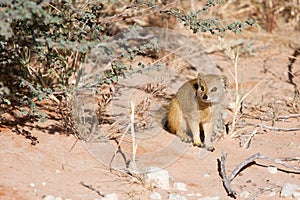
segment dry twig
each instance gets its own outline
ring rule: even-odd
[[[92,191],[96,192],[99,196],[104,197],[105,197],[105,193],[104,195],[101,191],[96,190],[92,185],[88,185],[86,184],[82,181],[81,180],[80,184],[85,187]]]
[[[115,170],[118,172],[130,177],[134,178],[136,182],[140,184],[142,183],[142,179],[140,175],[135,160],[136,162],[136,154],[138,145],[137,145],[135,137],[134,124],[134,113],[135,115],[134,108],[134,104],[131,100],[131,113],[130,118],[131,122],[128,125],[125,131],[122,135],[120,141],[119,141],[116,149],[113,155],[109,165],[110,167],[110,171]],[[122,153],[121,144],[123,141],[125,136],[129,131],[130,129],[132,140],[132,157],[131,159],[127,159],[125,154],[123,151]],[[126,168],[123,170],[113,168],[112,163],[117,153],[120,153],[122,156],[126,165]]]
[[[300,114],[289,114],[291,115],[283,116],[278,116],[277,119],[281,119],[284,120],[282,119],[296,118],[300,117]]]
[[[256,128],[249,137],[245,144],[243,146],[244,150],[245,149],[249,148],[251,142],[253,138],[257,132],[257,128]]]
[[[239,164],[232,172],[229,177],[229,180],[230,182],[233,181],[233,180],[242,169],[251,163],[254,162],[255,159],[259,158],[260,154],[261,153],[256,153],[258,154],[255,154],[250,157]]]
[[[133,170],[137,170],[136,161],[136,154],[138,145],[137,144],[135,138],[134,121],[134,113],[135,115],[134,110],[135,106],[132,100],[131,103],[131,115],[130,119],[131,119],[130,127],[132,139],[132,162],[131,160],[132,164]]]
[[[231,181],[227,178],[226,171],[225,163],[226,161],[226,155],[224,151],[222,150],[221,162],[220,160],[219,163],[219,171],[222,178],[223,184],[226,190],[228,195],[231,196],[235,198],[236,194],[237,194],[236,191],[235,191],[231,188],[230,183]]]
[[[257,126],[263,128],[275,131],[299,131],[300,129],[300,128],[296,127],[290,128],[283,128],[270,126],[262,124],[258,124]]]
[[[219,171],[220,175],[222,178],[223,184],[228,195],[235,198],[236,196],[236,192],[231,188],[230,184],[233,180],[240,172],[241,170],[246,168],[247,166],[255,161],[255,159],[267,160],[278,165],[284,166],[286,168],[294,170],[295,171],[289,171],[289,173],[293,173],[300,174],[300,167],[297,167],[289,165],[284,162],[285,159],[275,159],[263,156],[259,153],[257,153],[248,158],[240,163],[232,172],[229,177],[227,177],[226,172],[225,164],[226,160],[226,155],[224,151],[222,149],[221,162],[219,159]]]
[[[121,149],[121,144],[125,136],[129,130],[130,126],[131,125],[128,125],[125,131],[122,135],[120,141],[118,141],[118,144],[116,149],[111,159],[109,165],[111,170],[113,168],[112,165],[112,163],[115,158],[117,154],[117,153],[121,153],[123,158],[124,158],[124,159],[127,166],[127,160],[124,154]]]

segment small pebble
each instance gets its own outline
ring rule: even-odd
[[[42,182],[42,184],[41,182],[42,186],[46,186],[46,182]]]
[[[247,191],[243,191],[240,195],[241,198],[248,199],[250,197],[250,193]]]
[[[150,167],[148,172],[144,175],[144,180],[146,187],[156,188],[154,187],[162,189],[167,190],[170,188],[170,178],[169,173],[167,170],[161,169],[157,167]]]
[[[33,183],[28,184],[32,187],[35,187],[35,184]]]
[[[230,102],[229,104],[229,108],[234,109],[235,107],[235,102]]]
[[[274,197],[276,194],[276,192],[272,191],[274,192],[270,192],[269,195],[269,197]]]
[[[295,194],[293,193],[298,193],[299,190],[300,192],[300,185],[293,184],[289,183],[287,183],[283,186],[282,187],[280,194],[280,197],[291,197],[291,196]]]
[[[208,177],[212,176],[208,173],[204,174],[204,177]]]
[[[277,174],[278,173],[278,169],[275,167],[271,166],[270,165],[267,169],[269,173],[273,174]]]
[[[197,200],[218,200],[221,198],[217,196],[213,197],[206,197],[200,198]]]
[[[162,200],[162,196],[157,192],[152,192],[150,195],[150,199],[153,200]]]
[[[187,195],[187,196],[192,197],[196,196],[197,197],[201,197],[203,195],[199,193],[194,194],[192,193],[188,194]]]
[[[105,195],[106,196],[102,199],[105,200],[118,200],[118,194],[114,193],[109,194]]]
[[[55,200],[55,197],[51,195],[48,195],[44,197],[43,200]]]
[[[174,187],[178,190],[183,191],[187,191],[187,189],[186,184],[180,182],[176,182],[175,184],[174,182]]]
[[[174,194],[169,194],[168,199],[169,200],[187,200],[186,197],[180,195]]]
[[[42,199],[45,200],[62,200],[62,198],[60,197],[55,197],[51,195],[47,195]]]
[[[300,192],[294,192],[292,196],[298,200],[300,200]],[[299,191],[300,191],[300,190],[299,189]]]

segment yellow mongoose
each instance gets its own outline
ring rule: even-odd
[[[220,120],[222,117],[220,111],[221,107],[225,108],[224,101],[225,103],[226,90],[228,83],[228,78],[224,76],[210,74],[206,75],[199,73],[197,78],[186,82],[179,89],[175,96],[171,101],[167,109],[167,117],[166,126],[167,130],[181,138],[182,141],[189,142],[193,141],[194,146],[204,147],[208,150],[213,151],[214,149],[211,139],[212,139],[212,135],[215,128],[215,124],[216,120]],[[203,131],[204,135],[204,144],[201,142],[200,131]],[[193,140],[187,133],[192,133]]]

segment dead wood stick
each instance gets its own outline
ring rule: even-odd
[[[292,114],[284,116],[280,116],[273,118],[264,118],[261,116],[253,116],[249,114],[243,114],[243,116],[251,119],[258,119],[264,121],[270,121],[274,120],[278,121],[279,120],[283,120],[281,121],[286,120],[292,118],[296,118],[300,117],[300,114]]]
[[[260,124],[256,125],[262,128],[264,128],[275,131],[299,131],[300,129],[300,128],[294,127],[296,128],[283,128],[270,126],[262,124]]]
[[[225,162],[226,164],[226,155],[224,151],[225,150],[222,150],[222,154],[220,163],[219,164],[220,170],[220,174],[222,178],[223,184],[228,195],[234,197],[235,199],[236,193],[237,195],[236,191],[234,191],[231,187],[230,183],[231,181],[227,178],[226,171]]]
[[[104,197],[106,197],[104,196],[106,195],[101,192],[95,189],[92,185],[88,185],[86,184],[82,181],[81,180],[80,184],[85,187],[92,191],[96,192],[99,196]]]
[[[291,115],[283,116],[278,116],[277,119],[284,119],[295,118],[300,117],[300,114],[289,114]]]
[[[276,164],[281,165],[289,169],[292,169],[298,172],[299,174],[300,172],[300,167],[297,167],[286,164],[283,160],[285,159],[275,159],[267,157],[260,155],[261,156],[257,159],[266,160],[272,162]]]
[[[114,159],[117,154],[117,153],[121,153],[122,156],[125,161],[126,164],[127,162],[127,160],[125,155],[122,151],[121,148],[121,144],[127,132],[129,131],[130,125],[128,125],[125,131],[122,135],[120,141],[119,140],[118,145],[110,161],[109,165],[112,170],[112,163]]]
[[[259,128],[254,129],[254,130],[246,142],[243,146],[244,150],[245,149],[249,148],[251,142],[253,138],[257,132],[257,129]]]
[[[250,157],[239,164],[232,172],[229,177],[229,181],[231,182],[241,170],[242,169],[250,163],[253,162],[253,161],[261,156],[260,153],[256,153],[258,154],[255,154]]]
[[[241,170],[251,163],[255,161],[255,159],[267,160],[276,164],[281,165],[287,168],[295,170],[297,172],[291,172],[294,173],[300,173],[300,168],[298,167],[293,166],[286,164],[283,160],[285,159],[275,159],[264,156],[263,156],[259,153],[257,153],[248,158],[240,163],[232,172],[228,178],[227,179],[226,173],[226,169],[225,165],[226,159],[226,155],[224,151],[222,150],[221,160],[219,164],[220,164],[220,171],[219,171],[222,178],[223,184],[228,195],[234,197],[235,197],[236,193],[231,187],[230,184],[233,180],[239,173]]]
[[[230,183],[242,169],[250,163],[254,161],[256,159],[266,160],[276,164],[281,165],[289,169],[292,169],[296,171],[300,172],[300,168],[298,167],[293,166],[286,164],[283,160],[285,159],[275,159],[263,156],[259,153],[256,153],[247,159],[242,162],[233,170],[228,179],[229,179]]]
[[[285,161],[300,161],[300,157],[289,157],[291,158],[288,157],[280,160]]]

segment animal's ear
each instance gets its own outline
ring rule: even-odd
[[[201,80],[204,78],[204,74],[202,73],[198,73],[198,79]]]
[[[228,80],[227,76],[223,75],[221,77],[223,81],[225,88],[228,88],[229,84],[229,80]]]
[[[198,81],[198,85],[201,85],[202,81],[203,83],[204,78],[204,74],[200,73],[198,73],[198,78],[197,76]]]

